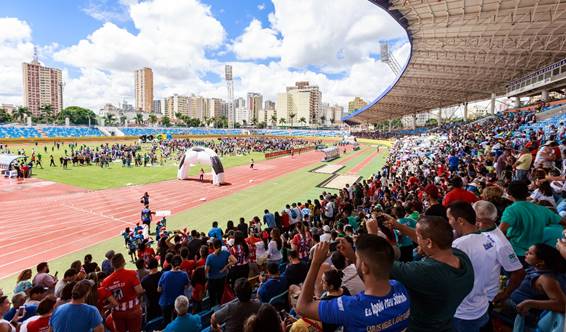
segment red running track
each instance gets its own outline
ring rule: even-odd
[[[96,191],[91,191],[37,179],[29,179],[21,183],[11,180],[6,180],[0,189],[0,210],[2,214],[4,227],[0,230],[0,279],[35,265],[42,261],[49,261],[107,240],[120,234],[126,226],[131,226],[138,221],[141,208],[139,200],[144,192],[149,191],[153,209],[170,210],[174,214],[204,203],[203,198],[210,201],[250,187],[318,162],[322,156],[320,152],[312,151],[293,157],[287,157],[263,161],[256,164],[256,169],[251,170],[248,165],[234,167],[225,170],[226,181],[231,184],[217,187],[209,183],[203,184],[198,182],[173,180],[144,185]]]

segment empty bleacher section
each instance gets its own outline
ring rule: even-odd
[[[101,136],[105,136],[98,128],[80,127],[52,127],[41,127],[42,131],[49,137],[84,137]]]
[[[520,135],[524,133],[526,134],[531,130],[537,131],[541,129],[547,134],[559,131],[557,132],[560,134],[559,128],[565,126],[560,123],[566,124],[566,114],[560,114],[555,116],[554,116],[545,120],[534,123],[525,124],[520,127],[518,131],[515,132],[515,135]]]
[[[32,127],[7,126],[0,126],[0,138],[30,138],[41,137],[40,132],[36,128]]]

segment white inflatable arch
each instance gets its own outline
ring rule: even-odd
[[[188,179],[189,177],[188,173],[191,166],[198,164],[208,165],[212,167],[213,179],[213,184],[219,186],[224,182],[224,169],[219,157],[212,149],[203,147],[195,146],[187,150],[182,158],[181,158],[178,170],[177,178],[181,180]]]

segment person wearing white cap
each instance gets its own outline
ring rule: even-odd
[[[322,228],[323,232],[324,233],[320,235],[320,242],[331,242],[332,239],[331,234],[331,229],[329,225],[324,225]]]

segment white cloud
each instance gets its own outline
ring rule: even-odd
[[[117,2],[106,0],[90,0],[86,6],[82,10],[83,12],[97,20],[105,22],[109,21],[120,22],[124,22],[129,20],[128,9],[128,5],[135,3],[135,0],[121,0]]]
[[[261,4],[258,4],[257,9],[261,11],[265,9],[266,7],[267,6],[263,3],[259,3]]]
[[[57,44],[40,46],[41,54],[75,69],[72,78],[64,68],[65,92],[65,105],[77,104],[97,110],[107,102],[118,103],[125,99],[133,103],[133,70],[145,66],[153,67],[155,99],[174,94],[198,94],[210,97],[226,97],[225,82],[212,83],[203,79],[208,71],[223,77],[224,63],[213,58],[235,55],[237,60],[231,62],[234,69],[236,96],[244,96],[249,90],[264,93],[264,99],[275,100],[277,94],[296,81],[307,80],[321,88],[324,102],[345,104],[355,95],[371,100],[393,81],[393,75],[386,65],[372,58],[371,54],[378,53],[380,40],[398,38],[403,35],[402,29],[384,12],[369,2],[361,0],[354,5],[348,0],[327,1],[323,0],[273,0],[275,11],[269,15],[268,26],[253,18],[242,34],[226,44],[226,32],[220,22],[213,16],[209,7],[196,0],[152,0],[140,2],[133,0],[121,0],[120,5],[137,30],[134,33],[124,29],[114,19],[104,19],[100,27],[73,45],[61,49]],[[3,74],[0,78],[0,102],[21,103],[21,62],[30,60],[34,49],[31,40],[31,29],[27,23],[16,19],[0,19],[0,68]],[[400,61],[408,56],[410,48],[408,43],[393,51]],[[340,74],[338,79],[330,79],[326,74]],[[261,64],[253,61],[270,59],[269,63]],[[312,71],[310,65],[320,68],[322,72]],[[96,0],[98,4],[106,4],[105,0]]]
[[[22,93],[22,61],[32,61],[33,51],[33,45],[31,42],[31,29],[27,22],[14,18],[0,18],[0,103],[21,104],[23,100]]]
[[[263,28],[261,23],[258,19],[253,19],[245,30],[243,34],[237,38],[231,47],[232,50],[239,59],[247,60],[252,59],[263,59],[272,57],[276,57],[280,55],[281,42],[277,37],[277,32],[269,28]]]

